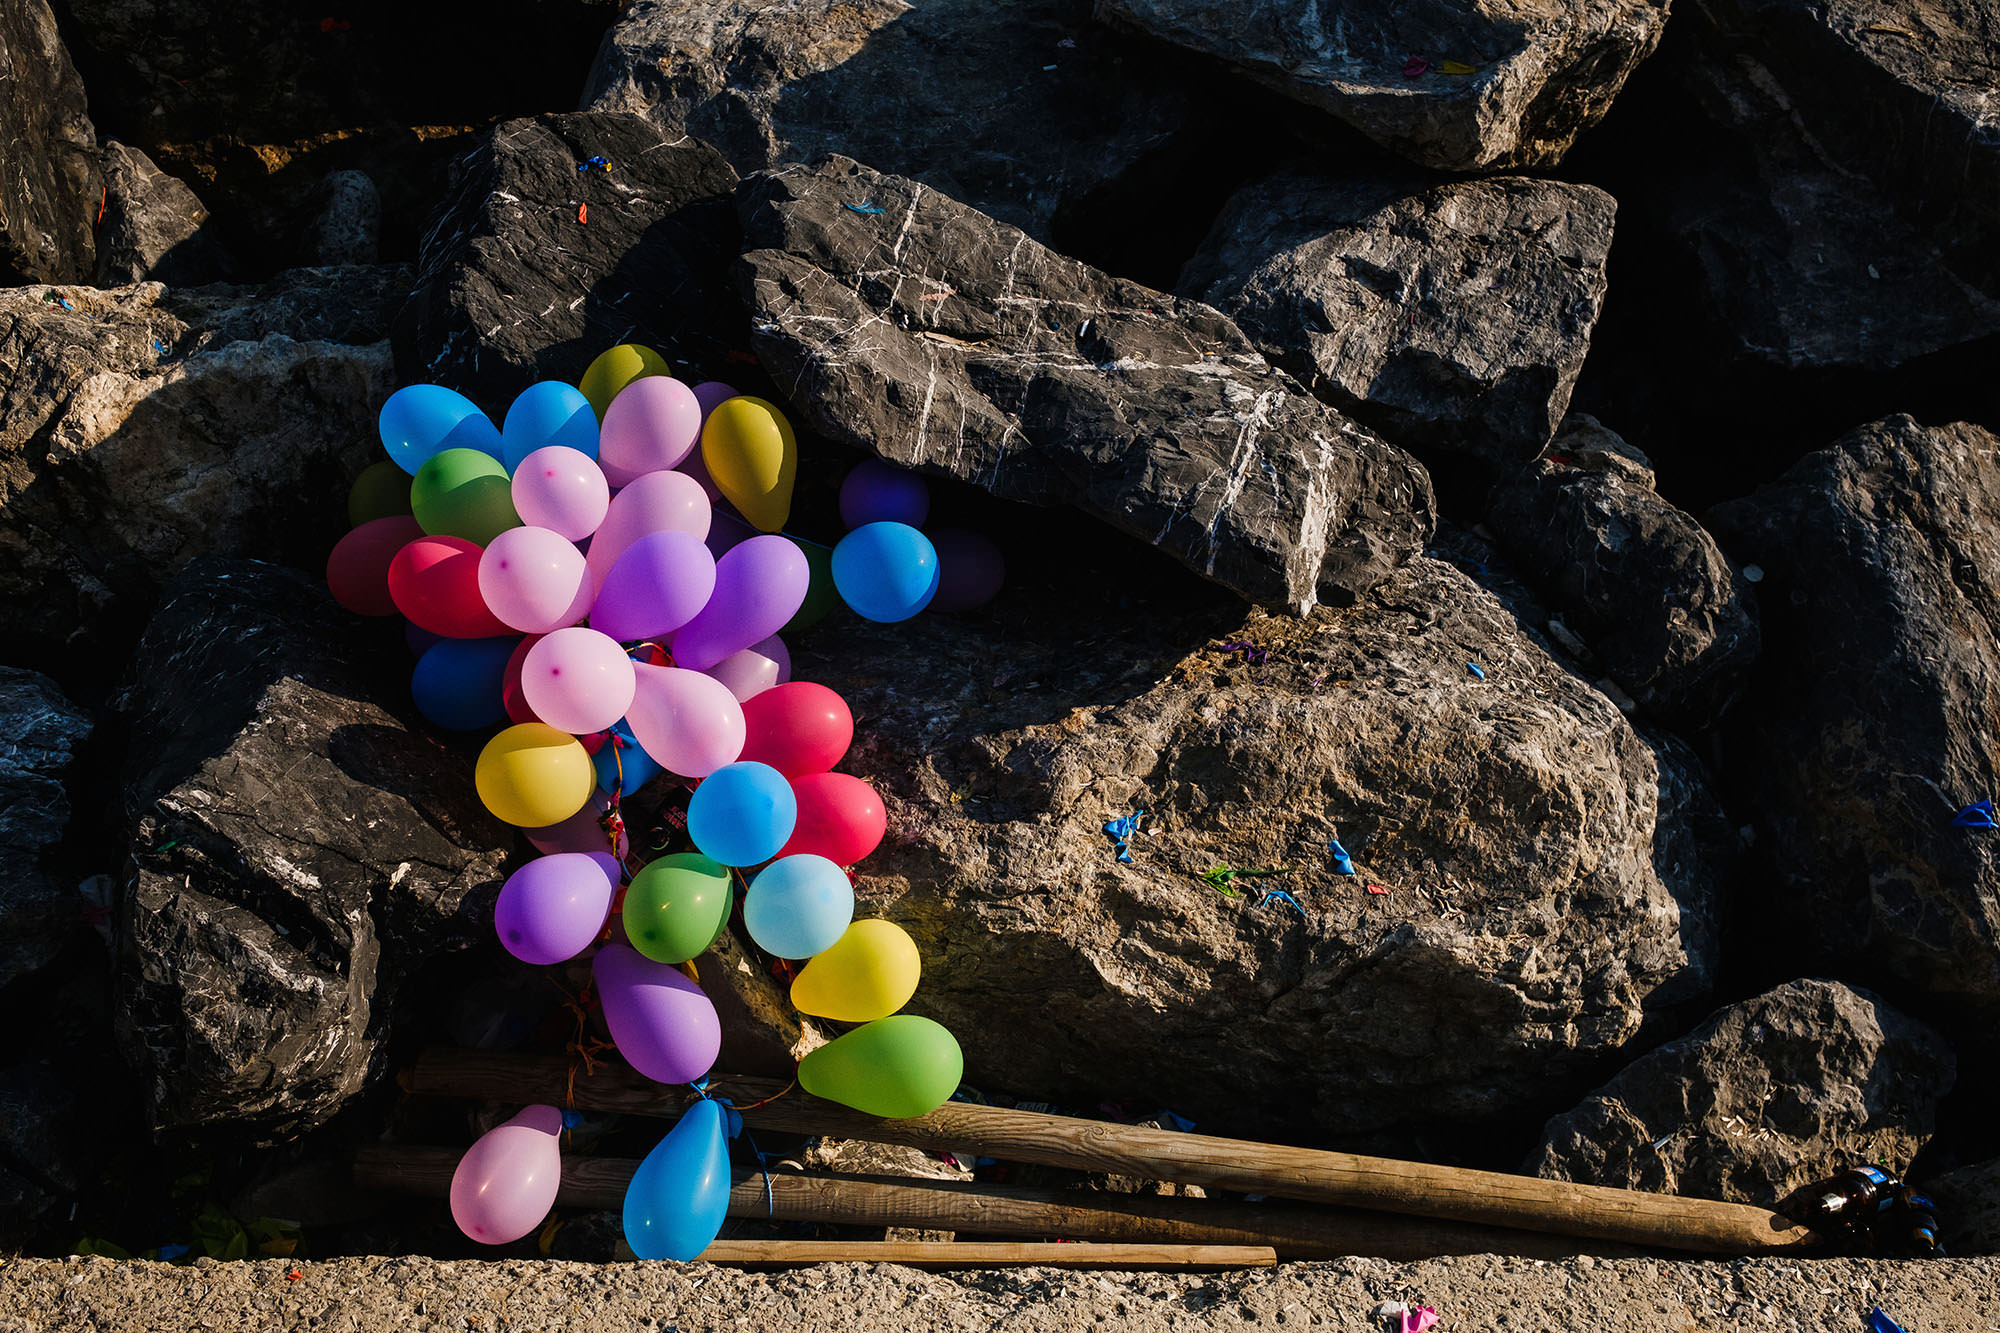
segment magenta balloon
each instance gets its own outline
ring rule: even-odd
[[[608,514],[610,487],[599,465],[582,451],[554,444],[531,452],[515,470],[511,483],[511,494],[515,509],[523,523],[556,531],[571,541],[578,541],[594,533]]]
[[[524,658],[521,681],[523,696],[529,708],[548,725],[578,736],[607,730],[621,718],[632,702],[634,690],[633,663],[616,641],[595,629],[576,627],[556,630],[537,641]]]
[[[717,584],[717,564],[701,540],[683,530],[650,533],[635,541],[618,559],[599,590],[591,609],[591,626],[621,642],[645,640],[676,630],[694,618],[709,602]]]
[[[532,1105],[480,1137],[461,1159],[451,1181],[449,1196],[453,1219],[468,1238],[490,1245],[506,1244],[531,1234],[549,1213],[559,1189],[561,1169],[559,1136],[562,1129],[562,1112],[551,1105]]]
[[[686,531],[700,539],[708,536],[712,511],[711,499],[694,479],[682,472],[649,472],[614,495],[605,518],[593,535],[587,556],[595,586],[600,588],[617,559],[639,538],[658,531]]]
[[[737,760],[746,739],[746,724],[740,703],[725,684],[697,671],[635,663],[636,689],[624,718],[642,749],[665,769],[683,777],[701,778]]]
[[[591,607],[591,590],[584,556],[569,539],[550,529],[526,525],[498,533],[481,554],[478,566],[479,592],[489,611],[508,627],[529,634],[543,634],[580,622]]]
[[[520,960],[535,965],[551,965],[572,959],[595,941],[608,916],[619,878],[616,861],[606,853],[561,853],[532,860],[509,876],[500,893],[495,910],[495,930],[504,948]]]
[[[705,672],[724,684],[740,703],[773,686],[787,682],[791,677],[790,655],[780,637],[775,634],[756,644],[731,654]]]
[[[625,486],[646,473],[670,469],[683,460],[698,442],[704,412],[691,387],[676,379],[662,375],[633,380],[615,396],[605,412],[600,429],[599,462],[612,486]]]
[[[598,789],[581,810],[558,824],[535,829],[523,829],[523,836],[537,850],[548,855],[569,852],[603,855],[606,861],[616,864],[608,850],[613,845],[610,837],[599,822],[609,808],[608,795]],[[618,848],[620,855],[629,850],[621,839]]]
[[[771,534],[754,537],[729,550],[717,563],[715,590],[705,608],[675,634],[672,650],[677,664],[699,671],[711,667],[737,651],[776,633],[798,612],[810,587],[810,570],[803,552],[786,536]]]
[[[628,1063],[645,1077],[664,1084],[682,1084],[699,1079],[712,1069],[720,1049],[720,1024],[713,1005],[701,989],[675,967],[649,960],[625,944],[606,944],[593,959],[593,977],[614,1044]]]

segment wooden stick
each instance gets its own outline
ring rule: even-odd
[[[714,1094],[742,1104],[778,1098],[744,1113],[752,1126],[897,1144],[935,1151],[972,1151],[999,1159],[1197,1184],[1204,1187],[1625,1243],[1709,1253],[1743,1254],[1804,1247],[1818,1241],[1809,1230],[1775,1212],[1751,1206],[1098,1122],[953,1101],[924,1116],[886,1121],[795,1091],[786,1094],[775,1080],[716,1075],[709,1085]],[[420,1057],[411,1084],[417,1093],[563,1105],[571,1073],[564,1058],[434,1049]],[[574,1106],[653,1116],[676,1116],[694,1094],[653,1083],[616,1062],[599,1061],[596,1074],[575,1073]]]
[[[730,1216],[1074,1240],[1269,1246],[1286,1259],[1323,1259],[1356,1255],[1404,1261],[1450,1254],[1495,1253],[1557,1259],[1585,1252],[1608,1256],[1638,1251],[1540,1234],[1350,1210],[1130,1195],[902,1178],[774,1173],[768,1177],[756,1172],[734,1182],[729,1207]],[[353,1164],[355,1181],[368,1189],[444,1197],[460,1154],[458,1149],[380,1145],[361,1148]],[[637,1163],[628,1159],[567,1157],[556,1202],[571,1206],[618,1209]]]
[[[992,1242],[828,1242],[806,1241],[715,1241],[699,1256],[703,1262],[737,1265],[806,1265],[842,1262],[891,1263],[931,1269],[1014,1266],[1188,1270],[1274,1266],[1277,1257],[1270,1248],[1248,1246]]]

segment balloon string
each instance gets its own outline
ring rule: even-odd
[[[740,1112],[753,1110],[775,1101],[784,1096],[798,1086],[796,1074],[780,1092],[755,1102],[744,1104],[735,1108]]]
[[[551,983],[562,997],[563,1004],[575,1018],[575,1036],[565,1045],[569,1056],[563,1107],[574,1107],[574,1087],[580,1063],[585,1074],[593,1077],[596,1072],[596,1056],[614,1052],[615,1045],[588,1037],[588,1005],[592,995],[588,983],[574,995],[551,977]]]

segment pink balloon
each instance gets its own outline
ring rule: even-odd
[[[703,610],[676,633],[672,648],[677,664],[699,671],[711,667],[737,651],[776,633],[797,613],[809,590],[810,570],[804,553],[786,536],[771,534],[753,537],[732,548],[717,562],[715,590]]]
[[[642,1075],[664,1084],[688,1083],[711,1071],[720,1048],[720,1025],[714,1006],[699,986],[673,966],[652,961],[626,945],[612,943],[601,948],[593,960],[592,974],[614,1044],[629,1064]]]
[[[510,487],[514,506],[523,523],[554,530],[573,542],[593,534],[607,515],[610,498],[609,484],[597,463],[582,451],[554,444],[531,452],[515,470]]]
[[[740,703],[723,683],[697,671],[635,663],[636,688],[624,718],[644,752],[669,771],[684,777],[701,778],[737,760],[746,738],[746,726]]]
[[[481,555],[478,572],[479,591],[489,610],[508,627],[529,634],[543,634],[579,622],[590,609],[591,591],[585,559],[571,540],[548,528],[526,526],[509,529],[497,534]]]
[[[480,1137],[461,1159],[453,1175],[449,1194],[452,1216],[465,1236],[491,1246],[508,1243],[530,1234],[551,1211],[558,1191],[561,1171],[559,1136],[562,1129],[562,1112],[551,1105],[532,1105]]]
[[[741,704],[764,690],[789,681],[791,677],[791,664],[788,650],[779,636],[775,635],[732,654],[705,671],[724,684]]]
[[[539,851],[549,855],[568,852],[602,855],[607,862],[616,863],[611,853],[612,839],[599,822],[610,806],[608,795],[601,790],[596,790],[587,804],[574,815],[556,825],[522,831],[527,841]],[[623,856],[630,850],[621,837],[616,848],[617,855]]]
[[[691,387],[676,379],[662,375],[633,380],[615,396],[605,413],[600,429],[599,464],[613,486],[625,486],[648,472],[671,469],[689,454],[699,439],[703,410]]]
[[[650,533],[633,542],[619,558],[600,587],[591,609],[591,626],[621,643],[649,639],[679,628],[697,615],[708,603],[717,583],[716,563],[700,539],[682,530]]]
[[[688,532],[700,539],[708,535],[712,512],[710,499],[693,479],[681,472],[648,472],[614,495],[606,516],[593,535],[587,556],[595,588],[601,587],[611,568],[630,545],[649,533],[672,530]]]
[[[523,659],[522,690],[529,708],[548,725],[579,735],[607,730],[623,716],[635,697],[633,663],[616,641],[594,629],[576,627],[557,630],[539,640]]]

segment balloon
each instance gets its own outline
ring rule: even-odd
[[[660,857],[647,864],[629,883],[623,908],[623,923],[627,939],[642,955],[658,963],[679,964],[709,949],[727,926],[734,903],[733,886],[729,870],[704,855],[682,852]]]
[[[741,758],[771,765],[788,778],[828,771],[843,758],[853,739],[854,725],[850,708],[835,691],[814,682],[791,682],[763,691],[743,706],[746,736]]]
[[[594,773],[587,754],[572,736],[537,722],[507,727],[484,746],[475,766],[475,786],[482,801],[497,818],[520,827],[538,829],[564,821],[584,806],[594,790]]]
[[[527,703],[520,679],[527,654],[540,641],[541,635],[530,635],[518,642],[509,657],[503,678],[502,697],[508,719],[515,723],[541,722]]]
[[[382,461],[372,464],[363,470],[351,487],[348,500],[349,525],[356,527],[379,518],[410,515],[410,476],[392,462]]]
[[[631,796],[661,771],[663,767],[640,746],[630,732],[629,723],[622,721],[611,729],[612,741],[599,749],[592,757],[599,788],[605,792],[616,792],[621,798]]]
[[[673,468],[693,450],[701,434],[702,408],[689,386],[667,375],[637,379],[619,392],[603,415],[599,461],[612,485],[623,487],[643,474]]]
[[[553,444],[530,453],[515,465],[509,495],[523,523],[547,528],[574,542],[590,536],[606,518],[610,501],[610,488],[599,465],[580,450]]]
[[[797,444],[790,424],[774,405],[760,398],[740,396],[719,403],[709,414],[701,432],[701,446],[705,468],[724,497],[757,528],[773,533],[783,526],[789,514],[797,466]]]
[[[591,968],[612,1040],[625,1060],[645,1077],[664,1084],[689,1083],[704,1076],[713,1066],[720,1049],[720,1027],[715,1008],[702,990],[673,966],[649,960],[625,944],[611,943],[598,950]]]
[[[823,856],[839,865],[852,866],[867,856],[879,845],[886,833],[886,811],[878,794],[865,780],[843,773],[818,773],[792,779],[798,813],[793,834],[780,851],[780,857],[809,853]]]
[[[694,1261],[717,1238],[726,1216],[731,1183],[726,1138],[726,1113],[718,1101],[704,1097],[694,1103],[636,1169],[626,1191],[623,1209],[623,1230],[627,1244],[640,1260]]]
[[[636,688],[625,719],[647,754],[668,770],[682,777],[705,778],[737,760],[746,734],[741,706],[724,685],[710,677],[687,669],[639,663],[635,664]]]
[[[499,459],[476,450],[455,448],[439,452],[423,463],[412,482],[412,504],[414,515],[427,533],[460,537],[485,546],[500,532],[521,524],[511,499],[511,483]]]
[[[432,647],[445,640],[444,636],[436,635],[412,622],[405,620],[404,625],[404,637],[406,646],[415,657],[420,657]]]
[[[868,459],[858,464],[846,475],[839,493],[839,507],[844,525],[850,529],[879,521],[890,521],[920,528],[928,516],[930,500],[927,483],[916,474],[875,459]]]
[[[575,735],[604,731],[622,718],[633,701],[635,681],[632,661],[616,641],[594,629],[572,626],[545,635],[526,655],[522,669],[522,691],[528,705],[547,725]]]
[[[768,953],[787,959],[810,958],[833,947],[850,927],[854,905],[853,886],[845,871],[825,857],[808,854],[778,858],[757,875],[744,900],[744,922],[753,940]]]
[[[799,1064],[796,1078],[805,1092],[882,1118],[897,1119],[929,1114],[950,1099],[963,1077],[963,1055],[957,1042],[944,1026],[921,1016],[898,1014],[860,1027],[810,1052]]]
[[[790,836],[797,816],[796,798],[783,776],[765,764],[739,762],[720,768],[707,777],[695,791],[688,808],[688,829],[696,847],[709,856],[727,866],[750,866],[770,859]]]
[[[351,530],[336,543],[328,557],[325,577],[335,601],[348,610],[364,616],[396,615],[399,609],[391,591],[389,573],[398,554],[407,545],[425,535],[414,517],[390,516],[370,520]]]
[[[811,582],[806,599],[792,619],[783,628],[782,633],[789,635],[800,633],[841,608],[843,604],[833,581],[832,562],[832,548],[800,539],[798,543],[808,562]]]
[[[894,1013],[910,1000],[917,987],[922,967],[916,944],[903,928],[885,920],[868,919],[853,922],[834,944],[810,960],[792,983],[790,999],[800,1012],[844,1022],[867,1023]]]
[[[592,536],[588,557],[595,586],[601,588],[612,567],[631,545],[644,536],[661,531],[682,531],[703,539],[709,534],[713,507],[694,480],[679,472],[662,472],[643,475],[612,498],[606,517]]]
[[[625,856],[631,849],[622,835],[615,838],[604,827],[600,820],[610,807],[609,800],[603,793],[594,791],[586,804],[568,818],[553,825],[537,828],[523,828],[523,836],[537,850],[548,855],[571,852]]]
[[[590,616],[592,626],[618,641],[648,640],[684,626],[697,616],[709,602],[717,585],[717,565],[700,539],[684,531],[662,531],[641,536],[620,555],[599,588]]]
[[[500,433],[478,407],[461,395],[440,385],[408,385],[394,392],[385,403],[378,418],[379,435],[392,460],[406,473],[415,474],[428,459],[445,449],[468,448],[497,457],[504,451]]]
[[[937,554],[926,537],[913,527],[893,522],[874,522],[852,530],[834,549],[831,564],[835,586],[848,606],[867,619],[887,624],[913,617],[928,604],[937,590],[939,575]]]
[[[449,1196],[453,1219],[468,1238],[490,1245],[506,1244],[531,1234],[554,1206],[560,1182],[561,1169],[559,1136],[563,1127],[563,1113],[551,1105],[533,1105],[481,1136],[460,1160],[451,1180]]]
[[[780,636],[773,635],[733,654],[707,669],[706,673],[723,683],[741,703],[766,690],[791,678],[791,657]]]
[[[542,381],[521,392],[508,409],[502,428],[503,447],[500,454],[509,472],[518,472],[526,458],[545,447],[566,447],[595,460],[599,451],[599,419],[585,395],[571,385],[557,381]]]
[[[757,536],[731,549],[716,564],[714,590],[706,605],[675,634],[672,651],[678,664],[696,671],[711,667],[732,654],[777,632],[795,614],[809,587],[810,571],[801,550],[788,538],[779,535]]]
[[[423,536],[405,544],[389,565],[387,584],[397,610],[422,628],[446,638],[487,638],[507,635],[511,628],[493,616],[480,595],[478,583],[481,548],[473,542],[456,537]]]
[[[619,392],[633,381],[645,376],[662,376],[671,374],[666,361],[657,351],[640,345],[622,344],[608,349],[594,359],[579,381],[579,389],[590,403],[600,421]]]
[[[595,942],[607,919],[620,878],[618,862],[607,853],[568,852],[538,857],[514,872],[503,885],[495,909],[495,928],[502,945],[516,958],[533,965],[553,965],[573,958]]]
[[[503,698],[503,683],[507,663],[518,641],[513,636],[482,639],[442,639],[425,651],[412,670],[411,691],[416,708],[431,722],[449,730],[470,731],[484,729],[507,719]]]
[[[944,612],[956,612],[974,609],[991,601],[998,593],[1004,581],[1005,563],[999,548],[983,535],[959,529],[939,529],[926,534],[936,551],[939,567],[939,583],[929,609]]]
[[[478,575],[479,592],[489,610],[512,629],[529,634],[543,634],[580,622],[591,607],[590,589],[585,558],[572,541],[547,528],[523,526],[496,534],[481,556]]]
[[[706,381],[693,386],[692,391],[700,407],[704,424],[708,416],[723,402],[738,395],[735,389],[719,381]],[[698,462],[701,452],[697,449],[690,453],[690,458]]]

